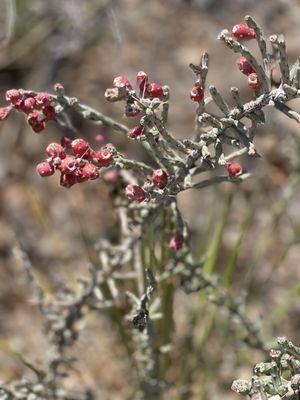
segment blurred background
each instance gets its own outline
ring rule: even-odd
[[[153,81],[171,86],[169,127],[176,137],[189,137],[193,131],[195,106],[187,97],[194,78],[188,67],[189,62],[197,63],[203,50],[210,53],[208,83],[216,85],[229,102],[230,86],[238,86],[245,101],[252,99],[245,77],[238,73],[235,64],[236,56],[216,40],[218,33],[242,21],[246,14],[252,15],[263,28],[267,37],[273,33],[284,33],[290,61],[294,62],[300,54],[300,0],[100,0],[0,0],[0,105],[5,106],[5,91],[13,87],[51,92],[54,83],[59,82],[65,86],[67,93],[130,126],[136,125],[135,119],[125,120],[121,104],[106,103],[103,91],[112,84],[113,77],[123,74],[133,81],[138,70],[145,70]],[[70,132],[52,122],[40,136],[32,132],[20,114],[16,113],[0,124],[0,380],[16,379],[27,373],[24,366],[11,350],[19,352],[36,365],[43,365],[47,349],[43,320],[34,304],[31,290],[25,278],[23,268],[13,253],[16,240],[22,243],[33,264],[36,276],[49,293],[53,293],[64,281],[74,285],[78,276],[87,274],[88,254],[94,255],[94,245],[100,238],[112,236],[115,221],[107,187],[98,181],[76,186],[69,190],[59,187],[57,175],[44,180],[35,173],[35,165],[44,158],[44,150],[47,144]],[[208,248],[221,221],[225,221],[226,228],[221,230],[218,257],[215,268],[220,274],[229,263],[235,266],[232,293],[243,294],[247,300],[247,312],[254,321],[264,323],[263,335],[268,340],[277,335],[286,335],[300,345],[300,269],[299,235],[300,231],[299,151],[300,147],[299,125],[278,113],[267,110],[267,124],[257,131],[256,146],[262,158],[253,160],[243,159],[243,166],[254,175],[237,188],[225,186],[185,193],[180,196],[180,206],[192,229],[195,252],[200,254]],[[192,389],[184,398],[202,399],[237,398],[229,389],[233,378],[250,378],[252,365],[262,356],[240,344],[233,345],[231,333],[236,328],[225,313],[213,321],[207,321],[211,305],[204,302],[201,317],[196,307],[198,296],[187,297],[179,290],[176,299],[176,338],[180,351],[174,351],[170,380],[188,379]],[[74,352],[81,360],[69,383],[71,387],[90,386],[99,399],[125,399],[128,393],[128,361],[106,316],[90,315],[85,322],[89,329],[84,330]],[[143,159],[145,155],[139,146],[101,126],[75,120],[76,126],[82,136],[96,145],[96,136],[101,133],[107,141],[117,144],[118,148],[132,158]],[[182,351],[192,343],[197,343],[197,351],[192,358],[183,362]],[[190,373],[182,378],[182,364]]]

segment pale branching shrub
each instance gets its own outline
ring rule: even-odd
[[[218,39],[238,56],[236,68],[238,73],[243,73],[253,95],[252,101],[244,103],[236,87],[231,88],[232,103],[227,103],[216,87],[207,83],[209,61],[207,52],[203,54],[199,64],[189,64],[196,78],[189,97],[197,106],[194,130],[187,139],[176,139],[168,129],[169,87],[152,83],[145,71],[138,72],[136,87],[124,76],[115,77],[112,87],[106,90],[105,97],[109,102],[124,102],[126,117],[139,117],[139,124],[131,129],[72,97],[67,96],[61,83],[55,85],[53,94],[20,89],[9,90],[5,95],[9,105],[0,109],[2,121],[15,110],[24,113],[28,123],[37,134],[43,132],[48,124],[55,123],[73,129],[69,113],[75,111],[83,118],[109,127],[132,141],[134,147],[138,141],[153,160],[149,164],[127,158],[110,142],[95,150],[84,138],[73,139],[64,136],[59,143],[50,143],[46,149],[46,159],[38,164],[37,172],[42,178],[60,173],[60,184],[66,188],[92,180],[108,182],[113,188],[112,199],[119,219],[120,239],[117,244],[102,240],[98,243],[99,263],[90,266],[90,277],[79,280],[81,289],[77,291],[66,286],[51,300],[34,280],[30,261],[21,245],[15,247],[16,255],[22,260],[48,328],[51,350],[44,371],[29,364],[35,375],[35,379],[1,384],[1,399],[90,399],[94,396],[88,389],[78,393],[70,393],[65,388],[64,382],[74,360],[67,355],[67,351],[78,338],[77,322],[89,311],[106,312],[110,317],[129,356],[134,374],[131,399],[160,399],[172,385],[165,376],[170,364],[170,346],[174,329],[173,310],[174,289],[180,287],[188,294],[202,291],[213,304],[227,311],[229,316],[238,321],[244,333],[244,343],[265,353],[270,350],[258,327],[248,317],[241,299],[233,296],[219,278],[207,272],[203,267],[207,261],[207,253],[200,260],[195,260],[191,249],[189,228],[183,218],[177,202],[178,193],[192,189],[196,190],[226,182],[236,186],[251,175],[237,160],[240,156],[259,157],[254,141],[257,127],[265,123],[264,108],[271,107],[300,123],[300,115],[287,105],[289,101],[300,97],[300,65],[298,61],[291,67],[287,58],[285,41],[282,35],[272,35],[268,44],[261,29],[251,17],[246,16],[246,23],[235,26],[231,32],[223,29]],[[279,339],[279,349],[271,352],[272,361],[255,366],[255,375],[250,382],[236,381],[233,385],[234,391],[260,399],[297,397],[299,389],[299,349],[285,340]],[[244,45],[248,41],[256,41],[260,52],[259,60]],[[120,307],[120,282],[127,282],[126,302]],[[279,85],[274,84],[273,72],[279,66],[281,77]],[[201,179],[202,173],[211,171],[212,177]]]
[[[280,337],[277,339],[278,345],[278,349],[272,349],[270,352],[270,360],[255,365],[253,377],[249,381],[245,380],[237,380],[233,382],[232,389],[239,394],[249,395],[252,400],[265,400],[270,399],[274,400],[287,399],[291,399],[295,400],[299,398],[300,390],[300,349],[294,345],[284,337]]]

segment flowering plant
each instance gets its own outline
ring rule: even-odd
[[[105,242],[98,246],[100,264],[92,266],[89,278],[81,281],[80,291],[63,290],[57,298],[50,301],[34,279],[28,258],[22,248],[18,249],[36,293],[41,311],[46,318],[52,351],[44,371],[30,365],[36,376],[34,381],[16,382],[0,387],[1,398],[56,399],[92,398],[90,391],[72,398],[64,386],[64,380],[72,362],[66,351],[78,338],[77,321],[84,317],[84,310],[107,310],[119,332],[123,344],[137,373],[131,399],[157,399],[169,390],[171,385],[166,376],[171,363],[170,348],[174,326],[173,314],[175,281],[186,293],[205,292],[212,303],[227,310],[229,314],[237,319],[245,332],[245,341],[250,346],[265,352],[269,349],[258,328],[247,316],[239,299],[234,298],[218,278],[206,272],[207,253],[199,262],[195,260],[191,248],[189,228],[178,207],[178,194],[189,189],[200,189],[225,182],[237,185],[251,176],[237,159],[245,154],[253,158],[259,157],[254,141],[257,126],[265,123],[264,107],[272,107],[300,123],[300,115],[285,103],[300,96],[300,66],[298,60],[291,68],[288,62],[284,38],[275,34],[270,37],[272,52],[269,51],[261,29],[251,17],[246,16],[246,23],[234,26],[231,32],[223,29],[218,39],[234,52],[239,54],[235,67],[246,77],[253,99],[244,104],[236,87],[231,88],[233,106],[229,105],[215,86],[207,86],[208,54],[203,53],[199,64],[189,64],[196,78],[188,96],[197,106],[194,132],[187,139],[176,139],[168,129],[170,87],[151,82],[147,73],[140,71],[136,74],[136,87],[124,76],[116,77],[104,97],[110,102],[124,102],[124,115],[129,118],[138,117],[139,123],[131,129],[72,97],[67,96],[61,83],[54,85],[54,94],[20,89],[11,89],[6,94],[6,99],[10,104],[0,109],[0,117],[3,121],[14,110],[24,113],[27,121],[35,133],[41,134],[50,123],[64,124],[64,118],[72,108],[83,118],[99,122],[143,146],[153,160],[149,163],[128,159],[110,142],[96,149],[83,138],[72,139],[66,135],[57,143],[50,143],[45,150],[46,158],[37,165],[37,173],[43,178],[59,173],[61,186],[69,189],[76,184],[101,179],[115,187],[114,201],[120,222],[120,241],[117,245]],[[295,397],[299,386],[267,385],[251,385],[247,382],[240,391],[241,384],[233,385],[236,391],[269,399],[269,395],[286,394],[290,389]],[[127,291],[126,315],[131,321],[132,330],[124,322],[124,310],[120,306],[119,279],[134,281]],[[244,43],[256,40],[262,59],[258,61]],[[275,86],[272,77],[278,63],[281,75],[280,86]],[[198,177],[210,170],[214,175],[203,180]],[[299,374],[299,366],[295,360],[292,373]],[[133,260],[133,271],[126,270],[129,260]],[[208,111],[213,103],[219,112]],[[161,325],[154,326],[158,318]],[[299,351],[293,346],[293,353]],[[156,235],[160,240],[154,241]]]

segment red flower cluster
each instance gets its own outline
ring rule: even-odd
[[[123,76],[119,76],[113,79],[113,87],[106,90],[105,95],[106,99],[113,102],[115,101],[126,100],[125,111],[125,115],[128,117],[134,117],[138,115],[142,111],[142,107],[139,101],[139,99],[147,98],[152,99],[157,98],[160,100],[165,100],[165,94],[162,86],[156,83],[149,83],[149,78],[147,74],[142,71],[138,71],[136,78],[138,87],[139,94],[138,97],[130,82],[127,77]]]
[[[108,144],[97,152],[90,147],[89,143],[82,139],[76,139],[72,141],[69,138],[65,137],[61,139],[61,144],[57,143],[52,143],[47,146],[46,151],[48,159],[38,164],[37,169],[38,174],[42,177],[50,176],[54,174],[56,170],[60,171],[60,184],[64,187],[69,188],[75,184],[87,181],[88,180],[96,180],[99,176],[100,167],[105,167],[109,165],[113,162],[113,157],[116,150],[112,144]],[[67,153],[68,149],[71,150],[72,155]]]
[[[10,102],[12,106],[8,107],[2,108],[0,114],[0,119],[4,119],[12,108],[24,113],[27,115],[27,123],[30,125],[34,132],[39,133],[44,129],[48,121],[55,119],[55,110],[53,106],[53,98],[49,93],[45,92],[40,92],[36,93],[31,91],[12,89],[6,92],[6,100]]]

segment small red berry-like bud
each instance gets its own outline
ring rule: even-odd
[[[20,109],[26,113],[28,113],[32,111],[36,104],[36,102],[35,98],[31,97],[27,97],[23,102],[21,106],[20,104]]]
[[[71,146],[72,140],[70,137],[66,136],[62,137],[60,141],[62,146],[65,148],[67,148]]]
[[[113,83],[113,87],[116,88],[122,87],[125,86],[128,90],[132,90],[132,86],[129,80],[124,76],[119,76],[115,78],[114,77]]]
[[[95,150],[91,149],[89,151],[89,159],[94,160],[94,162],[97,162],[98,158],[97,157],[97,152]]]
[[[28,115],[27,120],[28,124],[32,125],[36,123],[37,121],[38,123],[39,117],[39,113],[36,111],[34,111]]]
[[[105,140],[104,136],[101,134],[97,134],[95,137],[95,141],[100,142],[98,143],[103,143]]]
[[[12,107],[17,110],[22,111],[24,111],[24,100],[20,100],[12,104]]]
[[[9,114],[11,110],[11,108],[9,105],[8,107],[4,107],[0,108],[0,120],[4,120]]]
[[[89,150],[90,148],[89,143],[82,139],[76,139],[72,141],[71,146],[71,147],[73,154],[79,157],[83,157],[85,154],[88,158],[89,154]]]
[[[165,171],[161,169],[156,169],[158,170],[154,170],[152,174],[152,181],[154,185],[161,189],[162,189],[167,185],[168,181],[168,175]]]
[[[243,56],[241,56],[237,59],[236,63],[240,71],[244,74],[248,76],[249,75],[254,72],[254,71],[247,58]]]
[[[99,171],[97,167],[94,164],[90,163],[86,163],[82,169],[82,174],[85,178],[86,177],[91,180],[97,179],[99,176]]]
[[[66,152],[64,147],[57,143],[52,143],[47,146],[46,150],[45,150],[47,155],[52,158],[56,158],[57,157],[63,159],[66,157]]]
[[[28,123],[32,128],[34,132],[39,133],[44,129],[46,125],[46,121],[43,119],[41,119],[45,117],[43,116],[36,111],[33,111],[28,115],[27,120]]]
[[[113,160],[113,156],[110,150],[108,149],[102,149],[98,151],[97,156],[99,162],[101,166],[105,166],[110,164]]]
[[[170,240],[168,247],[177,251],[181,249],[183,245],[183,237],[182,235],[177,233],[177,234],[174,235]]]
[[[54,167],[48,161],[44,161],[40,163],[39,163],[36,168],[37,172],[41,177],[45,177],[53,175],[55,171]]]
[[[89,174],[87,173],[84,174],[83,171],[83,167],[81,168],[77,168],[74,172],[76,180],[76,183],[80,183],[85,182],[89,180]]]
[[[118,180],[120,176],[118,170],[114,169],[110,169],[106,171],[105,171],[102,177],[105,182],[108,183],[115,184]]]
[[[83,170],[82,168],[78,168],[74,173],[75,173],[76,181],[76,183],[81,183],[86,181],[90,179],[89,178],[88,174],[83,174]]]
[[[140,136],[143,132],[144,131],[144,127],[142,125],[138,125],[140,126],[137,126],[129,130],[128,134],[127,134],[129,138],[134,139],[135,139]]]
[[[62,173],[60,177],[60,185],[66,188],[70,188],[71,187],[75,184],[77,183],[77,179],[75,173],[71,174],[68,174]]]
[[[139,71],[137,74],[136,78],[138,85],[140,89],[140,90],[144,90],[145,85],[148,83],[148,79],[149,79],[148,75],[143,71]]]
[[[146,89],[145,94],[147,96],[151,99],[158,98],[161,100],[163,100],[164,96],[163,87],[156,83],[150,83],[152,84],[147,83],[146,85]]]
[[[36,133],[40,133],[41,132],[45,129],[46,125],[46,121],[45,120],[43,121],[37,122],[37,123],[31,126],[33,131]]]
[[[230,177],[233,178],[234,178],[242,174],[243,170],[243,169],[240,163],[237,163],[227,162],[226,166]]]
[[[15,89],[11,89],[6,92],[6,100],[12,102],[10,103],[15,104],[19,101],[22,100],[22,94],[18,91],[20,90]]]
[[[255,32],[253,29],[244,24],[236,24],[232,29],[232,33],[235,38],[243,40],[250,40],[255,38],[256,37]]]
[[[255,89],[255,90],[260,88],[261,87],[261,83],[256,73],[251,73],[248,77],[248,83],[251,88]]]
[[[147,196],[146,193],[143,188],[137,185],[133,184],[130,184],[126,186],[125,190],[125,194],[127,198],[141,202],[145,200]]]
[[[46,106],[42,108],[42,113],[46,116],[47,120],[53,120],[55,117],[55,111],[54,106],[53,108],[50,104],[49,106]]]
[[[72,156],[67,155],[62,161],[59,167],[62,173],[67,174],[73,173],[76,169],[76,159]]]
[[[45,106],[51,105],[50,104],[52,100],[52,96],[49,93],[45,92],[40,92],[38,93],[37,94],[35,98],[37,103],[37,104]]]
[[[195,86],[191,89],[190,94],[190,99],[196,102],[199,102],[203,100],[204,96],[204,91],[202,87],[200,86]]]

